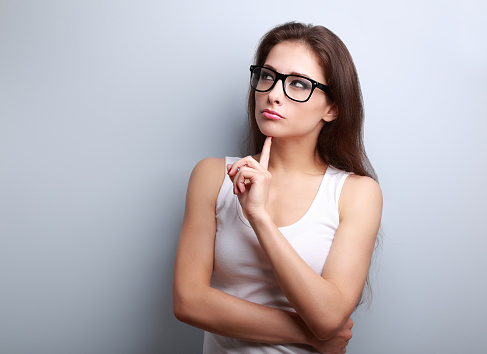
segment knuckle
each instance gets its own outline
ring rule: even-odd
[[[239,172],[242,173],[240,174],[247,173],[248,175],[249,169],[248,167],[244,165],[244,166],[241,167]]]
[[[267,182],[271,180],[271,176],[270,174],[266,172],[264,172],[257,174],[256,177],[259,181],[263,181]]]

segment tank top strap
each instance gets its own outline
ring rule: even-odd
[[[309,211],[310,217],[319,220],[321,220],[324,214],[328,215],[337,221],[339,220],[338,203],[345,180],[351,173],[336,169],[332,166],[328,166],[314,201],[312,207]]]

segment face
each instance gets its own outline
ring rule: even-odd
[[[334,106],[330,103],[325,93],[319,89],[315,89],[308,101],[302,103],[293,101],[286,96],[283,90],[282,81],[278,81],[271,91],[265,92],[255,92],[256,107],[255,112],[257,123],[262,133],[268,136],[279,137],[312,137],[316,139],[325,122],[335,119],[336,115]],[[286,41],[278,44],[271,49],[263,66],[271,68],[282,74],[292,74],[303,75],[326,85],[325,77],[317,56],[303,44],[295,42]]]

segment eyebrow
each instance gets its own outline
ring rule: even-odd
[[[313,80],[310,76],[303,73],[295,72],[294,71],[289,74],[285,74],[288,75],[296,75],[308,78],[309,79]],[[277,73],[278,71],[273,66],[268,64],[264,64],[263,66],[275,70]]]

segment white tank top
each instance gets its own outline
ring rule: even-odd
[[[227,293],[252,302],[289,311],[294,311],[279,286],[267,257],[261,248],[258,240],[248,221],[244,216],[237,197],[233,193],[233,184],[226,173],[217,199],[216,208],[217,227],[215,245],[214,267],[211,282],[211,286]],[[321,274],[339,223],[338,202],[345,179],[351,174],[329,166],[324,175],[317,193],[310,207],[302,218],[293,224],[278,228],[302,258],[316,273]],[[248,342],[205,332],[203,352],[207,354],[228,353],[268,354],[283,353],[316,353],[312,347],[292,344],[274,345]],[[225,165],[233,163],[240,158],[227,157]]]

